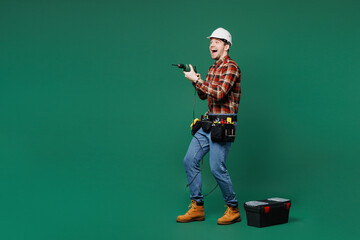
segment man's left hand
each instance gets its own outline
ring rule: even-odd
[[[200,79],[200,74],[197,74],[194,70],[192,65],[190,63],[189,65],[191,70],[188,72],[182,71],[184,72],[185,78],[186,78],[192,82],[195,82]]]

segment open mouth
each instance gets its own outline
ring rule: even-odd
[[[216,53],[218,51],[214,49],[210,51],[213,53]]]

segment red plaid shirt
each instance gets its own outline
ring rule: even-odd
[[[198,95],[202,100],[208,99],[208,105],[209,113],[216,114],[222,114],[237,113],[240,100],[241,92],[240,84],[241,74],[240,68],[238,66],[229,56],[225,56],[225,58],[217,60],[209,69],[208,73],[206,77],[206,81],[199,79],[195,85]]]

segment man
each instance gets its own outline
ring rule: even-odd
[[[222,28],[218,28],[209,36],[210,42],[209,50],[212,58],[216,61],[209,69],[205,82],[200,75],[195,72],[190,64],[191,71],[187,72],[184,71],[185,77],[190,80],[197,90],[198,96],[203,100],[208,99],[208,119],[213,123],[218,122],[222,123],[229,121],[235,127],[237,119],[237,115],[241,92],[240,87],[240,79],[241,75],[239,66],[228,56],[229,49],[232,44],[232,38],[230,33],[226,30]],[[230,224],[241,221],[237,202],[230,177],[225,165],[226,159],[232,142],[212,139],[214,124],[212,125],[211,130],[205,129],[204,124],[194,135],[184,160],[184,164],[190,189],[191,206],[185,215],[177,216],[177,222],[184,222],[201,221],[205,220],[203,196],[201,192],[202,186],[200,167],[200,162],[206,153],[210,151],[210,167],[213,174],[222,191],[223,198],[227,205],[227,209],[223,217],[219,218],[217,223],[221,225]]]

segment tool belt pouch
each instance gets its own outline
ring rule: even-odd
[[[213,123],[211,129],[211,138],[213,142],[234,142],[235,138],[235,125],[233,124],[229,124]]]
[[[202,124],[201,125],[201,121],[197,121],[192,127],[191,130],[191,134],[194,135],[195,135],[196,132],[200,129]]]
[[[204,131],[204,132],[209,133],[212,127],[212,121],[208,120],[203,120],[201,124],[202,128]]]

